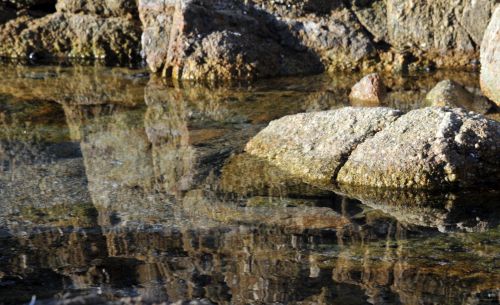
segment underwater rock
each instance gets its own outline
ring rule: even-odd
[[[500,76],[499,78],[500,65],[500,6],[495,11],[487,30],[485,32],[481,46],[481,88],[484,94],[494,102],[500,106]]]
[[[474,111],[481,114],[487,113],[494,105],[490,103],[487,99],[481,96],[477,96],[473,94],[459,84],[451,80],[444,80],[437,84],[426,96],[426,101],[433,106],[447,106],[453,108],[460,107],[465,109]]]

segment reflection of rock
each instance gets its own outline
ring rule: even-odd
[[[461,107],[468,110],[472,110],[478,113],[483,114],[487,113],[493,106],[486,98],[472,94],[459,84],[450,80],[444,80],[437,84],[426,96],[426,101],[433,106],[447,106],[452,108]]]
[[[61,119],[62,110],[58,104],[44,102],[24,103],[14,102],[2,102],[0,109],[0,222],[2,226],[16,223],[57,224],[70,223],[76,226],[84,226],[89,224],[87,212],[93,208],[89,206],[90,198],[87,189],[84,167],[80,157],[80,151],[78,144],[70,142],[67,129]]]
[[[485,95],[500,106],[500,79],[498,76],[498,72],[500,69],[500,40],[499,36],[500,32],[500,7],[497,7],[491,19],[491,21],[484,35],[481,46],[481,88]]]
[[[472,232],[482,232],[491,228],[495,228],[500,224],[496,204],[499,198],[498,192],[479,192],[437,193],[419,192],[404,190],[393,190],[376,188],[356,187],[343,185],[336,191],[359,200],[364,204],[373,208],[384,212],[394,217],[403,223],[426,227],[436,228],[443,232],[457,231]]]
[[[222,169],[220,181],[220,186],[221,190],[227,193],[234,193],[245,196],[253,196],[290,197],[328,196],[331,193],[307,184],[284,170],[272,165],[267,161],[243,152],[230,158]]]
[[[69,231],[63,235],[46,230],[30,236],[25,242],[15,238],[8,244],[0,243],[0,251],[12,247],[0,268],[7,279],[44,277],[39,273],[49,271],[54,283],[61,281],[83,291],[92,292],[94,287],[100,287],[100,298],[107,300],[117,298],[117,292],[126,292],[128,287],[135,286],[134,295],[139,295],[146,304],[165,300],[174,301],[201,298],[216,304],[259,304],[275,302],[293,304],[297,303],[311,305],[318,302],[347,304],[365,304],[367,299],[373,304],[402,304],[417,305],[423,299],[432,304],[460,303],[464,298],[472,302],[481,299],[496,300],[500,273],[494,266],[499,244],[489,238],[497,236],[496,230],[487,236],[476,235],[444,237],[437,236],[410,242],[404,239],[385,238],[376,242],[343,243],[335,234],[328,230],[291,231],[273,227],[256,227],[240,226],[223,228],[105,228],[101,231]],[[50,293],[36,295],[49,297],[60,288],[48,289],[44,283],[16,280],[8,289],[20,291],[29,284],[35,292],[45,287]],[[17,296],[21,303],[32,296],[24,293]],[[474,252],[477,242],[483,250],[481,256]],[[484,241],[490,249],[485,252]],[[490,291],[490,297],[484,297]]]
[[[267,128],[262,131],[247,144],[245,149],[250,154],[270,160],[279,167],[309,181],[317,181],[328,182],[332,179],[336,179],[336,175],[351,152],[356,146],[384,128],[399,117],[399,112],[385,108],[353,108],[349,107],[331,111],[307,113],[290,116],[271,122]]]
[[[2,83],[0,81],[0,92],[24,100],[48,100],[73,104],[93,105],[98,104],[118,104],[135,105],[144,103],[144,87],[147,81],[146,75],[141,70],[137,71],[119,68],[107,68],[98,66],[92,67],[83,66],[79,67],[31,67],[3,65]]]

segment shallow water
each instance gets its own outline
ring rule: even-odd
[[[243,144],[270,121],[288,114],[350,106],[347,96],[358,75],[319,76],[273,80],[227,86],[167,83],[149,76],[145,71],[118,68],[45,66],[33,67],[2,65],[0,88],[0,304],[28,304],[34,295],[38,304],[149,304],[153,303],[238,304],[498,304],[500,300],[500,226],[499,190],[429,194],[367,189],[336,189],[332,187],[308,185],[268,164],[243,153]],[[383,105],[405,110],[426,106],[423,100],[427,91],[442,79],[452,78],[478,93],[478,74],[462,72],[438,72],[411,76],[386,75],[391,92]],[[486,109],[491,118],[498,118],[498,114]]]

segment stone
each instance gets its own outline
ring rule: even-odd
[[[470,113],[458,108],[453,109],[438,107],[429,107],[411,111],[404,115],[377,134],[358,145],[350,155],[345,164],[340,170],[338,176],[338,183],[343,184],[376,187],[426,189],[437,189],[458,187],[463,188],[477,186],[497,185],[500,180],[500,123],[487,119],[481,115]]]
[[[0,28],[0,56],[15,58],[39,57],[46,58],[74,58],[101,59],[111,62],[131,62],[140,58],[140,36],[141,31],[140,24],[133,20],[114,17],[104,18],[93,15],[55,13],[39,18],[33,18],[29,16],[22,16],[8,22]]]
[[[335,179],[336,174],[355,147],[396,120],[402,113],[386,108],[359,108],[347,107],[341,109],[321,112],[303,113],[284,117],[278,120],[273,121],[247,144],[245,150],[249,154],[266,159],[281,168],[296,176],[301,177],[305,180],[321,183],[328,183]]]
[[[56,6],[58,12],[78,14],[80,13],[97,15],[106,17],[133,16],[138,15],[138,10],[136,0],[64,0],[58,0]]]
[[[497,7],[485,32],[481,46],[481,72],[480,77],[481,89],[485,95],[499,106],[500,106],[500,79],[499,75],[500,67],[500,7]]]
[[[365,76],[357,83],[353,87],[349,96],[352,103],[373,104],[377,105],[381,103],[384,98],[386,94],[386,89],[381,77],[378,73],[374,73]]]
[[[440,82],[427,94],[426,99],[427,103],[432,106],[447,106],[453,108],[459,107],[482,114],[487,113],[493,106],[488,100],[483,97],[475,95],[459,84],[451,80],[445,80]]]
[[[278,30],[279,25],[272,15],[238,1],[205,2],[187,1],[141,0],[139,4],[139,12],[144,28],[142,43],[145,56],[151,70],[176,79],[210,79],[214,80],[247,79],[277,76],[318,73],[322,71],[323,67],[318,57],[303,46],[299,47],[297,39],[290,35],[286,38],[288,47],[282,43]]]

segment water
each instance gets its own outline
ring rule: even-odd
[[[265,162],[242,153],[244,144],[271,120],[288,114],[348,106],[347,95],[358,75],[293,78],[223,86],[165,82],[151,77],[143,70],[95,67],[30,67],[3,65],[0,86],[0,304],[28,304],[36,295],[36,304],[242,304],[497,304],[500,300],[500,226],[499,190],[489,190],[431,194],[368,189],[336,189],[332,187],[308,185]],[[443,78],[451,78],[477,91],[477,73],[441,73],[387,77],[391,89],[387,105],[404,110],[423,107],[425,93]],[[498,114],[490,111],[487,116],[498,119]]]

